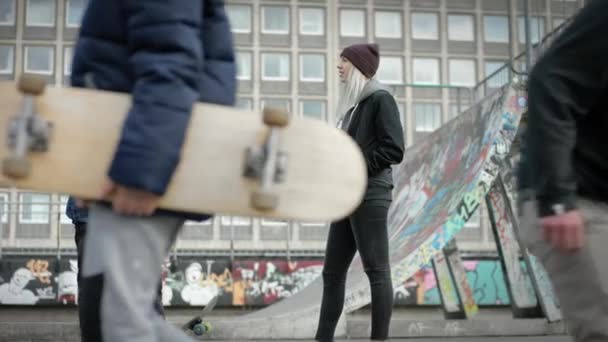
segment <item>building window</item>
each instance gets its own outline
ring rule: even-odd
[[[252,99],[248,98],[238,98],[237,100],[236,107],[243,110],[252,110],[253,108],[253,103]]]
[[[400,12],[384,11],[375,11],[375,36],[381,38],[402,38],[402,16]]]
[[[290,106],[290,101],[287,99],[273,98],[275,99],[263,99],[261,102],[261,108],[263,109],[267,107],[269,108],[273,108],[285,110],[289,113],[290,111],[291,113]]]
[[[399,113],[399,117],[400,121],[402,127],[405,127],[405,104],[401,102],[398,102],[397,105]]]
[[[342,9],[340,12],[340,32],[341,36],[348,37],[365,37],[365,29],[366,25],[365,16],[365,10],[346,9]]]
[[[30,46],[25,48],[25,59],[24,68],[25,72],[29,73],[33,73],[47,75],[53,75],[54,57],[54,51],[53,47],[47,46]]]
[[[448,39],[452,41],[475,41],[474,30],[474,21],[472,15],[448,15]]]
[[[269,34],[288,34],[290,22],[289,17],[289,8],[281,6],[262,6],[262,33]]]
[[[323,35],[325,31],[325,11],[320,8],[299,8],[299,26],[300,34],[305,35]]]
[[[14,66],[14,47],[9,45],[0,45],[0,74],[13,74]]]
[[[484,16],[484,38],[485,42],[500,43],[509,43],[509,27],[508,18],[505,16]]]
[[[237,33],[250,33],[251,31],[252,13],[251,6],[245,5],[226,5],[225,7],[230,23],[232,32]]]
[[[71,68],[73,53],[73,47],[65,47],[64,50],[64,75],[68,77],[71,73]]]
[[[377,73],[377,78],[382,82],[388,84],[403,84],[403,62],[401,57],[390,56],[380,57],[379,67]]]
[[[16,13],[15,0],[0,0],[0,25],[5,26],[11,26],[15,25],[15,15]]]
[[[61,195],[60,198],[60,223],[63,224],[70,224],[73,222],[72,221],[66,214],[67,203],[69,198],[69,196],[65,195]]]
[[[544,18],[538,17],[530,17],[530,32],[531,42],[534,44],[539,43],[545,33],[544,27],[545,23]],[[526,44],[525,33],[525,20],[522,16],[518,18],[518,22],[519,44]]]
[[[555,29],[557,28],[565,22],[565,19],[563,18],[557,17],[552,19],[552,28]]]
[[[20,202],[19,219],[20,223],[31,224],[48,224],[50,215],[50,196],[46,194],[28,193],[22,193],[20,196]]]
[[[1,222],[6,224],[7,222],[8,224],[9,210],[8,204],[9,202],[9,194],[7,193],[0,193],[0,211]],[[5,237],[8,237],[8,231],[7,227],[2,227],[4,228],[2,236],[3,235],[5,235]]]
[[[449,62],[449,79],[450,85],[456,86],[471,87],[476,84],[476,74],[475,61],[466,59],[450,59]]]
[[[55,9],[56,0],[27,0],[26,17],[26,25],[29,26],[54,27],[55,23],[55,16],[56,18]]]
[[[290,71],[289,54],[285,53],[262,53],[262,79],[272,81],[287,81],[290,79],[289,74]]]
[[[84,12],[86,4],[86,0],[67,0],[66,7],[66,19],[65,17],[67,27],[79,27],[82,19],[82,16]]]
[[[415,84],[428,85],[438,85],[440,82],[439,59],[435,58],[414,58],[412,63],[413,81]]]
[[[325,79],[325,56],[320,54],[301,54],[300,57],[300,80],[310,82],[323,82]]]
[[[237,71],[237,79],[242,80],[251,80],[252,76],[252,53],[250,52],[239,51],[236,53]]]
[[[417,103],[413,104],[413,109],[415,117],[415,128],[417,132],[433,132],[441,126],[441,106],[438,104],[426,104]]]
[[[322,120],[323,122],[325,119],[325,101],[319,100],[302,100],[300,103],[300,111],[304,117]]]
[[[509,82],[509,71],[505,66],[505,62],[487,61],[489,62],[485,62],[485,77],[493,76],[489,79],[487,79],[487,86],[492,88],[496,88],[500,87]],[[503,68],[499,73],[493,74],[501,68]]]
[[[433,13],[412,13],[412,35],[413,39],[424,40],[437,40],[439,37],[439,32],[438,15]]]

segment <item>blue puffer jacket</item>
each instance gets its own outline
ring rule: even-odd
[[[133,100],[114,159],[109,167],[108,176],[117,183],[130,187],[146,190],[160,195],[164,193],[180,158],[180,154],[193,103],[199,101],[233,106],[235,101],[236,83],[236,70],[231,30],[224,8],[224,2],[220,0],[89,0],[83,19],[72,63],[71,85],[77,87],[94,86],[100,89],[132,93]],[[65,213],[76,222],[86,221],[86,211],[76,208],[71,198]],[[203,219],[208,216],[182,214],[186,219]]]

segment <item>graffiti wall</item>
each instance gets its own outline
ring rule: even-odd
[[[76,260],[65,259],[58,262],[55,258],[43,257],[11,257],[0,260],[0,304],[7,305],[29,305],[62,304],[76,304],[78,294],[77,277],[77,265]]]
[[[499,306],[510,305],[509,295],[507,290],[503,272],[499,260],[488,259],[478,260],[470,260],[464,259],[463,263],[469,283],[472,289],[474,299],[479,306]],[[430,265],[425,265],[423,268],[416,272],[414,276],[403,282],[395,285],[395,305],[399,306],[406,305],[440,305],[441,301],[437,281]],[[531,296],[535,296],[530,278],[526,276],[526,286]],[[525,269],[523,261],[521,266]]]
[[[219,295],[218,306],[266,306],[296,294],[321,275],[322,263],[321,259],[296,260],[289,262],[283,259],[237,260],[231,264],[228,259],[180,258],[175,263],[166,263],[163,273],[163,302],[165,306],[205,306],[215,295]],[[73,305],[77,302],[78,292],[77,279],[77,266],[75,258],[64,258],[58,262],[54,257],[14,257],[8,256],[0,260],[0,305]],[[510,303],[503,272],[498,260],[464,260],[463,262],[477,305],[509,305]],[[441,302],[434,273],[429,263],[405,281],[394,285],[395,306],[440,305]],[[531,296],[535,297],[530,280],[526,275],[527,288]]]

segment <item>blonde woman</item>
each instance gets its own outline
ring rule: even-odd
[[[322,275],[324,286],[322,302],[318,328],[315,339],[322,342],[333,341],[334,333],[344,305],[346,275],[355,253],[359,252],[370,282],[372,298],[372,319],[371,340],[387,340],[393,304],[393,291],[388,251],[387,212],[392,200],[392,179],[391,166],[402,161],[404,146],[403,129],[400,122],[398,107],[393,97],[374,77],[379,65],[379,53],[377,44],[356,44],[345,48],[341,54],[338,69],[342,90],[337,109],[338,125],[350,135],[358,144],[365,158],[368,172],[368,187],[362,203],[349,217],[331,224],[327,243],[324,266]]]

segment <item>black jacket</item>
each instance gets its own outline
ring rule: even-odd
[[[380,199],[391,200],[393,184],[391,165],[400,163],[403,157],[404,145],[403,128],[400,121],[398,108],[392,95],[375,80],[370,80],[365,87],[359,97],[357,106],[346,115],[351,114],[348,126],[345,131],[354,139],[361,149],[367,165],[368,177],[368,187],[363,200]]]
[[[529,102],[528,125],[524,134],[519,175],[519,190],[528,190],[538,200],[540,216],[554,215],[556,209],[570,210],[576,208],[576,197],[580,196],[599,201],[608,202],[608,91],[608,1],[594,1],[585,6],[539,60],[531,72],[528,87]]]

